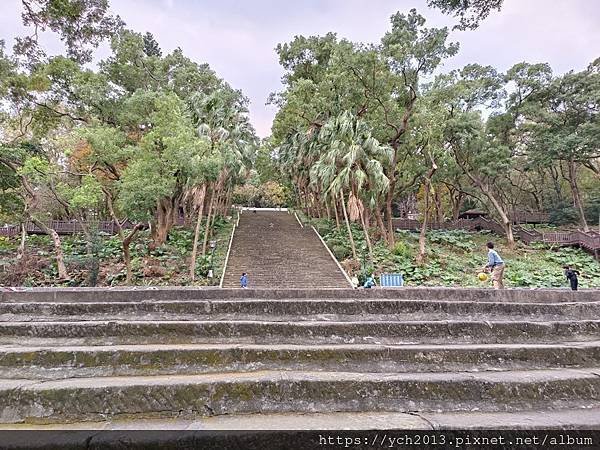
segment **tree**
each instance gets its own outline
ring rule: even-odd
[[[368,126],[347,112],[336,118],[330,119],[319,132],[319,140],[323,150],[323,155],[311,170],[311,177],[315,182],[319,182],[325,195],[331,192],[340,197],[354,257],[356,259],[356,250],[350,227],[349,220],[354,221],[359,220],[363,229],[370,257],[374,256],[369,230],[368,210],[377,205],[377,199],[388,189],[389,181],[384,174],[382,161],[389,163],[391,159],[391,149],[381,145],[372,136]]]
[[[463,30],[470,29],[476,29],[481,21],[485,19],[493,10],[500,10],[504,0],[428,0],[428,6],[438,8],[445,14],[452,14],[456,17],[460,18],[460,23],[454,27],[457,29]]]
[[[532,138],[531,158],[539,164],[546,165],[557,162],[562,175],[569,183],[574,204],[578,212],[581,225],[585,232],[589,230],[585,214],[585,209],[579,184],[580,172],[584,166],[597,174],[595,162],[600,156],[600,149],[597,144],[600,132],[600,60],[596,60],[586,70],[577,73],[571,72],[555,79],[529,99],[523,114],[530,122],[527,126]]]
[[[314,198],[319,198],[319,191],[313,192],[307,182],[308,169],[319,158],[313,138],[329,119],[349,111],[370,126],[374,139],[392,148],[392,163],[383,166],[390,186],[385,197],[376,199],[375,218],[379,220],[381,212],[385,212],[387,224],[386,235],[389,244],[393,246],[392,205],[394,198],[413,188],[420,174],[410,172],[413,165],[412,150],[403,144],[412,124],[416,101],[420,95],[420,80],[424,76],[432,73],[444,58],[454,55],[458,49],[458,44],[447,43],[448,30],[424,28],[425,19],[412,9],[408,15],[397,13],[391,17],[391,30],[384,35],[380,45],[364,45],[336,39],[335,35],[329,34],[324,37],[296,38],[292,43],[278,46],[281,65],[288,70],[284,78],[286,89],[283,93],[271,95],[271,101],[280,107],[273,126],[274,139],[280,146],[281,161],[293,172],[291,176],[306,209],[320,210],[314,203]]]
[[[256,143],[255,134],[247,119],[247,99],[227,85],[223,86],[209,94],[197,93],[190,98],[190,106],[199,137],[206,143],[210,157],[206,162],[200,162],[192,190],[197,216],[192,255],[190,263],[190,276],[193,282],[195,275],[197,249],[207,190],[211,191],[208,205],[202,251],[205,256],[207,244],[213,221],[218,212],[225,213],[229,207],[233,193],[233,185],[239,181]]]
[[[49,29],[58,34],[67,47],[67,56],[80,63],[92,61],[92,49],[97,47],[102,40],[112,35],[123,26],[122,20],[117,16],[108,15],[108,0],[22,0],[23,10],[22,15],[23,25],[33,27],[33,34],[24,38],[17,38],[15,49],[18,54],[31,56],[35,55],[39,57],[44,55],[38,44],[39,33]]]
[[[149,57],[153,56],[160,57],[162,56],[162,52],[157,41],[156,41],[151,33],[147,32],[143,37],[144,47],[144,51],[145,55]]]
[[[505,95],[502,76],[490,66],[485,67],[470,63],[461,70],[437,77],[431,88],[431,93],[446,109],[444,137],[445,143],[455,162],[462,172],[485,198],[499,217],[507,238],[509,246],[514,246],[514,239],[512,227],[512,219],[507,208],[503,203],[500,186],[503,178],[511,172],[512,155],[509,146],[494,131],[482,118],[481,108],[498,108]]]
[[[123,172],[120,181],[120,197],[122,206],[127,203],[137,205],[136,211],[132,211],[136,220],[150,222],[153,247],[163,245],[178,213],[178,206],[189,178],[195,174],[189,162],[204,149],[202,143],[195,135],[191,119],[186,113],[185,103],[172,93],[138,92],[125,103],[130,109],[138,112],[145,109],[151,110],[146,127],[150,130],[144,133],[137,145],[129,149],[132,156]],[[154,181],[148,184],[149,179]]]

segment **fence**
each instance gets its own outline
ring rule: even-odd
[[[73,221],[52,220],[45,222],[45,225],[54,230],[60,235],[75,234],[83,232],[81,221],[71,220]],[[93,224],[94,229],[97,226],[98,231],[110,234],[116,234],[119,230],[113,221],[105,220]],[[20,225],[12,225],[10,226],[0,227],[0,236],[15,236],[20,234],[21,230]],[[43,230],[31,221],[25,222],[25,230],[27,234],[44,234]],[[123,228],[133,228],[133,223],[126,221],[122,223]]]

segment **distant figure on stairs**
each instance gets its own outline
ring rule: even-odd
[[[247,273],[244,272],[241,277],[240,280],[240,284],[241,288],[247,288],[248,282],[248,278]]]

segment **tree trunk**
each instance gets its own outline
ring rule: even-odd
[[[109,192],[105,190],[105,195],[110,214],[113,220],[113,222],[117,227],[119,237],[122,243],[123,258],[126,268],[126,276],[125,285],[131,285],[133,276],[131,264],[130,245],[138,231],[142,228],[142,224],[136,224],[128,236],[124,236],[123,227],[118,219],[114,210],[112,199]]]
[[[419,252],[416,259],[418,264],[422,265],[425,260],[426,256],[426,234],[429,212],[430,181],[428,177],[425,182],[425,202],[424,213],[422,219],[419,240]]]
[[[190,278],[192,282],[195,280],[195,270],[197,254],[197,250],[200,232],[203,213],[204,204],[204,200],[206,192],[206,184],[203,184],[200,192],[200,196],[201,200],[198,202],[197,209],[197,218],[194,236],[194,240],[190,264]]]
[[[343,191],[340,194],[343,213],[351,246],[353,257],[356,261],[357,257],[356,248],[351,229],[350,224],[347,213]]]
[[[496,197],[486,185],[479,178],[474,176],[471,172],[465,171],[466,174],[481,191],[488,199],[490,201],[500,217],[507,240],[508,247],[512,250],[515,246],[515,242],[512,227],[512,222],[509,218],[508,215]]]
[[[429,213],[430,198],[431,182],[433,176],[437,170],[437,166],[434,160],[432,155],[430,155],[432,166],[430,170],[425,179],[425,189],[424,193],[425,197],[425,208],[422,220],[419,241],[419,253],[417,257],[417,262],[420,266],[425,261],[426,253],[426,236],[427,224]]]
[[[202,256],[206,256],[206,248],[210,231],[212,210],[213,210],[215,199],[215,193],[214,188],[211,192],[211,198],[209,204],[209,210],[208,208],[206,223],[202,251]]]
[[[382,238],[387,242],[388,241],[388,237],[383,220],[381,212],[378,206],[377,206],[375,210],[375,215],[377,223],[379,227]]]
[[[81,214],[79,218],[81,228],[86,240],[86,253],[89,260],[88,275],[86,280],[86,284],[91,287],[95,287],[97,284],[98,275],[100,266],[99,265],[99,260],[97,252],[97,225],[90,222]],[[96,228],[93,232],[92,227]]]
[[[231,201],[233,190],[234,189],[230,186],[228,189],[226,198],[225,203],[225,207],[223,213],[224,216],[228,216],[231,210]]]
[[[27,235],[26,231],[26,227],[24,222],[21,222],[20,226],[21,230],[21,236],[20,243],[17,250],[17,257],[16,255],[17,260],[19,260],[23,258],[25,251],[26,235]]]
[[[58,233],[54,230],[50,228],[41,221],[31,216],[31,220],[45,233],[50,236],[53,242],[55,250],[55,257],[57,264],[58,273],[59,279],[67,280],[69,278],[68,274],[64,260],[64,254],[62,250],[61,241]]]
[[[459,219],[460,211],[464,202],[464,195],[462,192],[458,192],[455,196],[451,194],[451,198],[453,199],[452,214],[453,221],[457,221]]]
[[[122,245],[124,260],[126,267],[126,285],[131,285],[133,276],[131,264],[130,245],[138,231],[141,229],[142,225],[140,224],[136,224],[133,229],[131,233],[124,238],[121,232],[122,241]]]
[[[336,225],[337,230],[340,230],[340,222],[339,217],[337,200],[334,197],[333,202],[333,207],[335,215]]]
[[[444,215],[440,190],[439,188],[435,190],[434,200],[435,198],[435,200],[436,222],[439,224],[443,223],[444,219]]]
[[[568,163],[569,176],[568,181],[570,185],[574,202],[578,210],[580,218],[580,222],[585,232],[589,232],[589,227],[586,219],[582,201],[577,181],[577,172],[575,162],[571,158]]]
[[[152,241],[151,248],[154,249],[162,245],[166,242],[168,234],[173,225],[174,213],[173,205],[171,199],[163,199],[158,202],[157,209],[157,216],[155,225],[152,229]]]
[[[390,179],[389,191],[386,198],[386,209],[387,231],[388,237],[387,241],[390,248],[395,245],[395,239],[393,225],[392,209],[393,193],[395,185]]]
[[[372,263],[373,257],[373,250],[369,234],[369,226],[367,218],[365,216],[364,208],[361,210],[359,210],[359,213],[367,246],[369,254],[369,257]]]
[[[504,209],[494,195],[487,189],[482,189],[484,193],[490,201],[498,213],[501,218],[502,223],[507,239],[509,248],[513,249],[515,245],[514,235],[512,229],[512,223]]]

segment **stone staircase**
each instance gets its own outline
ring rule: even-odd
[[[241,214],[239,224],[235,231],[223,282],[224,288],[240,288],[239,280],[242,273],[247,271],[249,279],[249,287],[254,288],[348,288],[349,283],[314,231],[311,227],[301,227],[294,215],[285,212],[246,210]]]
[[[600,297],[597,291],[440,289],[418,288],[358,290],[328,289],[299,290],[165,288],[150,290],[124,289],[96,290],[92,289],[5,291],[0,293],[0,419],[1,427],[105,429],[148,428],[193,429],[304,428],[412,428],[423,429],[470,428],[600,428]]]

